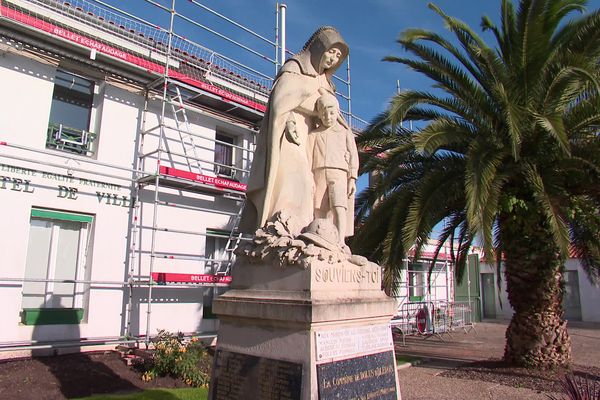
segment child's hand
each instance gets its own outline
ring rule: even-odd
[[[350,198],[355,194],[356,190],[356,181],[354,178],[350,178],[348,182],[348,198]]]

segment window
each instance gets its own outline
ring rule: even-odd
[[[205,258],[212,260],[206,262],[205,273],[210,274],[215,274],[224,273],[227,267],[229,255],[226,249],[227,243],[231,232],[215,229],[207,229],[205,252]],[[212,311],[212,303],[214,298],[228,289],[215,287],[206,289],[203,299],[203,318],[208,319],[216,319],[216,315]],[[234,256],[231,252],[233,258]]]
[[[409,297],[409,301],[422,301],[425,294],[425,281],[427,272],[424,269],[422,263],[409,263],[408,266]]]
[[[217,133],[216,135],[215,150],[215,156],[214,163],[215,161],[214,170],[216,175],[233,179],[235,176],[235,169],[228,167],[234,165],[234,138],[229,136]]]
[[[229,255],[226,250],[227,243],[230,235],[230,232],[222,230],[212,229],[207,229],[205,253],[205,258],[212,260],[206,262],[206,273],[215,274],[225,269]]]
[[[53,280],[83,280],[89,276],[86,259],[93,216],[42,209],[32,209],[31,215],[25,274],[26,281],[23,286],[22,313],[22,322],[27,325],[80,323],[83,317],[84,304],[87,300],[90,285],[79,283],[56,282]]]
[[[96,86],[95,82],[62,70],[57,70],[56,74],[48,127],[46,147],[83,155],[92,155],[95,135],[89,131],[94,100],[94,95]]]

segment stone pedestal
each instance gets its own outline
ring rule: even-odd
[[[209,398],[213,400],[234,399],[264,400],[269,399],[400,399],[391,332],[389,322],[395,310],[395,302],[381,291],[381,267],[364,260],[359,263],[320,260],[312,262],[309,268],[294,265],[281,267],[268,262],[252,263],[242,256],[232,270],[232,289],[213,301],[213,309],[220,319],[217,347]]]

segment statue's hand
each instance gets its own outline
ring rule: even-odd
[[[352,197],[355,194],[356,190],[356,181],[354,178],[350,178],[348,182],[348,198]]]
[[[296,129],[296,125],[295,121],[289,119],[286,123],[286,138],[291,142],[299,146],[301,143],[300,144],[300,139],[297,133]]]

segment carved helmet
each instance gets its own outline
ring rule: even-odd
[[[305,239],[320,247],[333,251],[339,251],[341,248],[339,244],[339,235],[337,229],[329,219],[325,218],[316,218],[308,226],[304,228],[302,232],[299,236],[300,239]]]

